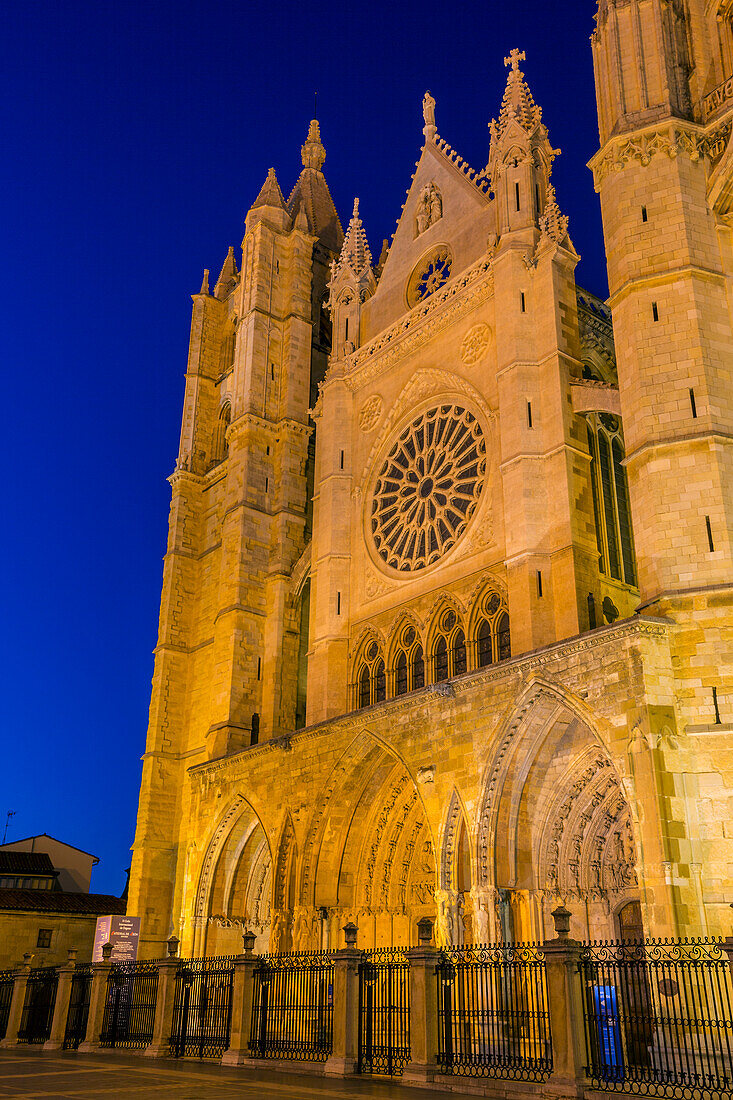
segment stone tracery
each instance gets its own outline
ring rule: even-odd
[[[377,552],[387,565],[399,571],[412,572],[434,564],[454,546],[465,530],[477,506],[483,487],[486,468],[486,441],[479,422],[468,409],[455,405],[443,405],[426,410],[402,430],[381,467],[373,490],[370,523],[372,538]]]

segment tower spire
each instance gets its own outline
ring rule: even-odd
[[[308,134],[305,142],[301,149],[301,155],[304,168],[312,168],[317,171],[321,171],[326,158],[326,152],[321,140],[319,124],[315,117],[310,122]]]

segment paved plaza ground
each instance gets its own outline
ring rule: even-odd
[[[213,1100],[239,1098],[291,1100],[353,1100],[360,1097],[376,1100],[435,1100],[469,1095],[465,1093],[414,1089],[385,1078],[351,1078],[346,1080],[284,1073],[275,1071],[243,1069],[190,1061],[154,1060],[119,1054],[79,1055],[73,1053],[45,1054],[37,1050],[20,1049],[0,1052],[0,1100],[54,1097],[58,1100],[73,1100],[120,1097],[124,1100]]]

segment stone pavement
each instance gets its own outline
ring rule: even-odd
[[[190,1061],[152,1060],[139,1056],[112,1054],[80,1055],[70,1052],[54,1055],[27,1048],[0,1052],[0,1100],[55,1098],[59,1100],[92,1100],[122,1096],[127,1100],[200,1100],[236,1098],[291,1100],[354,1100],[359,1097],[371,1100],[446,1100],[446,1096],[467,1096],[467,1093],[414,1089],[385,1078],[360,1078],[338,1079],[299,1075],[274,1071],[244,1069]]]

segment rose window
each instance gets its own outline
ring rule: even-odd
[[[445,245],[434,251],[419,264],[411,277],[408,292],[408,305],[413,306],[433,293],[438,289],[450,278],[452,266],[452,257],[450,251]]]
[[[426,411],[413,420],[398,436],[380,470],[372,493],[370,519],[372,539],[378,554],[388,566],[401,571],[418,571],[437,561],[459,541],[476,509],[484,483],[486,467],[486,441],[477,419],[466,409],[453,405],[444,405]]]

